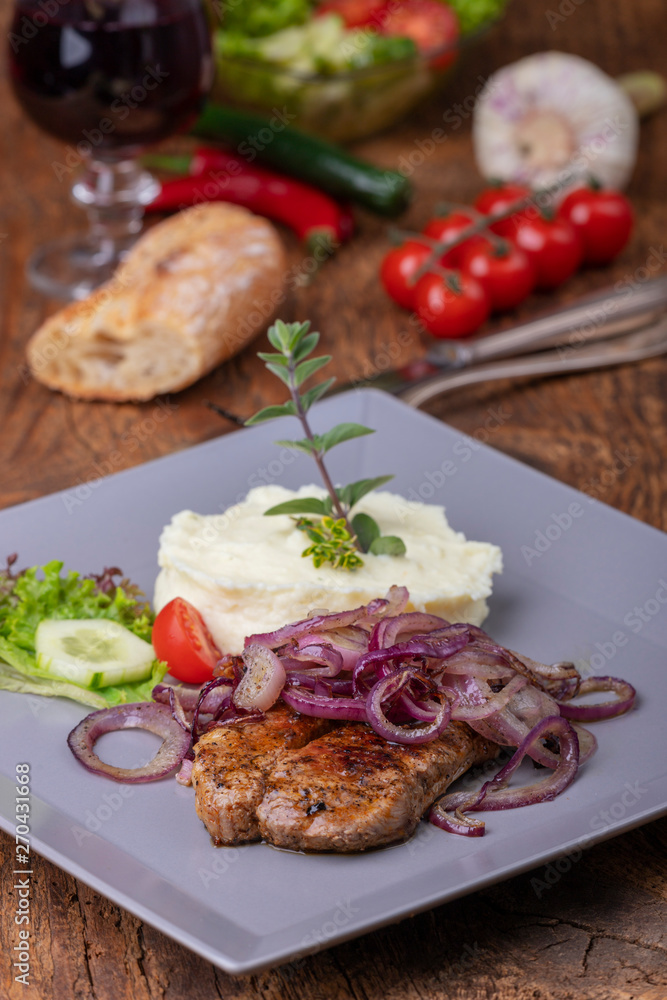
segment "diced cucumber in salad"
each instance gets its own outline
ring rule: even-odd
[[[362,30],[348,30],[339,15],[331,14],[311,19],[304,25],[288,27],[265,37],[256,38],[230,31],[219,31],[214,39],[218,61],[224,72],[224,60],[230,57],[252,60],[289,70],[293,73],[306,75],[315,74],[331,75],[342,72],[407,59],[417,54],[417,46],[412,39],[405,37],[385,37],[376,33]]]
[[[16,557],[11,557],[5,570],[0,572],[0,688],[18,692],[67,697],[97,708],[150,699],[153,687],[162,680],[167,666],[156,659],[151,642],[153,616],[142,593],[128,581],[115,582],[120,570],[105,570],[101,576],[85,578],[73,571],[63,574],[63,563],[55,561],[17,573],[12,570]]]

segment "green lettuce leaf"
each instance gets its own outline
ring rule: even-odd
[[[59,697],[66,697],[97,709],[108,707],[109,703],[101,694],[105,692],[94,692],[62,680],[58,681],[51,679],[27,675],[15,669],[7,663],[0,662],[0,688],[20,693]]]
[[[166,665],[156,660],[153,664],[151,676],[142,681],[99,689],[94,692],[75,684],[49,676],[38,666],[35,650],[35,633],[39,622],[46,618],[61,619],[106,619],[115,621],[150,643],[153,617],[144,596],[135,586],[124,580],[116,586],[112,578],[120,573],[107,571],[99,578],[83,578],[74,570],[62,575],[63,563],[55,560],[42,567],[34,567],[14,576],[10,565],[0,575],[0,688],[50,696],[64,696],[98,708],[129,702],[149,700],[153,686],[162,680],[166,672]]]

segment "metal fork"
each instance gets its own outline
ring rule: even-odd
[[[427,354],[427,361],[441,369],[459,368],[495,359],[522,354],[566,343],[574,346],[612,337],[646,325],[667,310],[667,277],[662,276],[633,285],[621,282],[578,299],[574,302],[515,327],[473,341],[442,341],[435,344]]]
[[[554,375],[633,362],[667,353],[667,317],[663,317],[640,330],[606,340],[578,345],[561,345],[559,348],[525,356],[514,357],[490,363],[435,375],[420,382],[390,390],[405,402],[416,407],[443,393],[482,382],[508,378],[519,378]]]

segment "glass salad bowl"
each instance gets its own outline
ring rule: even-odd
[[[337,16],[317,17],[307,24],[284,30],[264,38],[242,39],[220,30],[215,36],[216,78],[211,97],[216,102],[267,115],[278,113],[291,125],[333,141],[344,142],[362,138],[390,126],[410,112],[422,99],[441,85],[449,76],[462,46],[470,44],[498,20],[498,12],[457,39],[423,54],[409,38],[381,38],[371,30],[346,31]],[[355,64],[353,68],[339,68],[340,63]]]

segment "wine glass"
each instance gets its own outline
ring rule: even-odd
[[[83,298],[96,286],[108,279],[141,230],[144,206],[156,196],[159,186],[136,159],[143,149],[192,123],[212,83],[213,67],[209,27],[202,0],[15,0],[13,21],[9,33],[10,73],[15,95],[31,119],[42,129],[67,143],[61,158],[53,161],[51,166],[58,179],[72,184],[72,199],[87,211],[90,226],[86,235],[62,238],[38,249],[27,264],[31,284],[47,294],[64,298]]]

